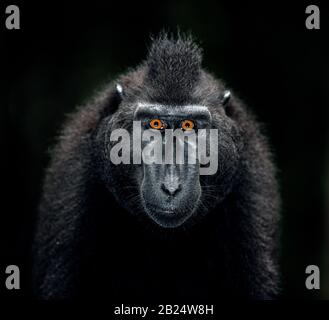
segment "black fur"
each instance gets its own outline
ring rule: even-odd
[[[149,99],[156,102],[172,104],[182,104],[187,102],[191,103],[190,94],[199,81],[201,72],[201,49],[189,38],[184,39],[180,38],[175,41],[171,41],[165,34],[155,40],[150,49],[146,64],[147,70],[145,80],[148,91]]]
[[[139,300],[149,302],[216,301],[221,297],[240,297],[258,299],[270,299],[276,297],[279,285],[277,249],[278,245],[279,196],[271,156],[266,141],[252,115],[233,93],[225,108],[221,103],[225,88],[222,82],[214,78],[201,68],[201,51],[191,39],[182,37],[175,40],[163,35],[154,41],[146,61],[111,84],[90,103],[71,115],[52,153],[52,158],[45,180],[34,247],[34,283],[37,296],[46,299],[72,297],[115,297],[118,301]],[[181,104],[200,104],[208,107],[213,119],[212,127],[219,129],[220,146],[219,163],[219,173],[214,176],[201,176],[202,197],[192,217],[181,226],[171,229],[162,228],[153,222],[146,214],[140,199],[139,186],[139,169],[133,166],[115,166],[109,163],[106,156],[105,139],[111,130],[121,127],[130,129],[137,100],[168,104],[173,108]],[[115,86],[118,82],[123,88],[122,95],[117,93]]]

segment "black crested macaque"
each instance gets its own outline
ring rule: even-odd
[[[279,290],[278,249],[279,196],[274,166],[267,142],[253,116],[243,103],[219,81],[201,67],[202,51],[189,36],[172,37],[163,33],[153,41],[146,60],[135,69],[119,77],[109,85],[88,104],[80,108],[70,116],[52,152],[51,162],[45,178],[34,245],[34,286],[36,295],[42,299],[85,298],[106,299],[119,302],[125,301],[153,303],[219,302],[221,298],[270,299],[276,298]],[[218,129],[218,166],[215,174],[199,175],[200,164],[182,164],[114,164],[108,155],[115,142],[110,139],[111,133],[120,128],[132,132],[134,119],[142,122],[142,131],[150,128],[154,130],[177,129],[183,130]],[[132,155],[134,147],[130,145]]]

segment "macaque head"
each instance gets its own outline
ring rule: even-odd
[[[104,151],[101,156],[102,176],[108,188],[122,205],[130,212],[147,218],[164,228],[175,228],[195,221],[218,205],[231,188],[239,161],[240,131],[227,109],[233,107],[230,91],[201,68],[201,51],[190,38],[169,39],[166,35],[154,41],[146,61],[135,70],[121,77],[110,93],[108,111],[101,122],[97,136],[98,148]]]

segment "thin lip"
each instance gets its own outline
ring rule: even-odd
[[[156,219],[157,218],[156,215],[157,214],[163,217],[163,218],[172,219],[178,218],[179,219],[185,216],[189,216],[191,214],[188,212],[180,212],[174,209],[170,210],[164,210],[161,208],[157,206],[152,203],[147,203],[144,198],[143,193],[141,196],[144,210],[147,214],[155,218]]]
[[[152,204],[146,205],[145,201],[143,201],[143,203],[144,209],[147,215],[158,224],[163,227],[168,228],[176,228],[184,223],[191,215],[191,213],[178,214],[177,211],[173,210],[172,211],[168,210],[162,210],[158,207]]]
[[[146,205],[145,203],[145,209],[152,214],[152,210],[153,211],[159,214],[160,212],[160,214],[169,215],[174,215],[176,214],[175,210],[164,210],[154,205]]]

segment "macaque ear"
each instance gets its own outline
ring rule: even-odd
[[[221,100],[221,104],[225,107],[226,107],[231,97],[231,92],[229,90],[225,90],[222,95]]]
[[[111,90],[111,93],[107,102],[107,105],[105,111],[106,114],[111,114],[115,113],[119,106],[123,98],[124,93],[123,88],[121,84],[116,84],[114,89]]]
[[[122,99],[123,95],[123,89],[122,85],[118,83],[117,85],[116,83],[116,92],[118,96]]]

